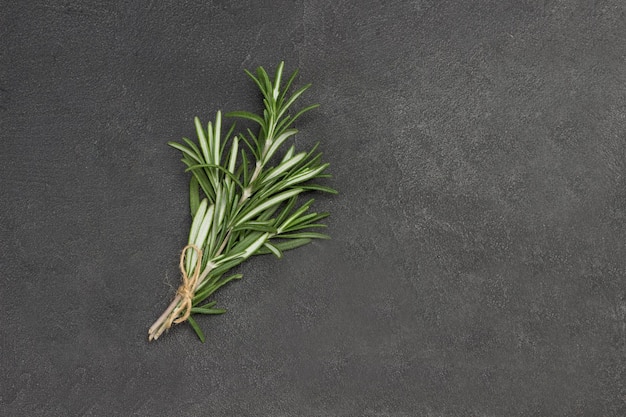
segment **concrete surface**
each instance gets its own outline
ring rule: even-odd
[[[626,416],[626,3],[618,0],[366,1],[217,1],[119,2],[65,0],[1,2],[0,15],[0,416]],[[227,315],[198,319],[209,340],[201,345],[187,326],[179,326],[155,343],[147,343],[147,328],[165,307],[178,283],[177,258],[188,234],[187,179],[178,155],[165,142],[194,134],[193,116],[208,120],[217,110],[258,109],[257,94],[242,69],[273,68],[283,58],[288,69],[301,68],[300,82],[315,84],[302,103],[321,103],[321,108],[300,121],[296,143],[303,149],[320,140],[340,196],[318,198],[317,209],[331,211],[328,232],[335,238],[288,253],[284,260],[257,257],[240,269],[246,277],[216,295]]]

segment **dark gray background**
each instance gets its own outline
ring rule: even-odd
[[[626,4],[622,0],[364,1],[154,1],[134,4],[78,1],[4,1],[0,7],[0,379],[0,416],[626,416]],[[218,293],[217,301],[230,311],[224,316],[199,318],[209,340],[202,345],[186,325],[178,326],[156,343],[147,343],[147,328],[167,305],[179,281],[177,261],[188,232],[187,179],[178,155],[165,142],[194,134],[193,117],[212,118],[216,110],[259,109],[258,95],[242,69],[273,68],[284,58],[288,69],[301,68],[299,83],[315,84],[301,104],[319,102],[323,107],[301,120],[296,144],[303,150],[319,140],[335,178],[327,182],[341,191],[339,196],[318,196],[317,209],[331,211],[328,231],[334,238],[288,253],[284,260],[258,256],[241,268],[246,278]]]

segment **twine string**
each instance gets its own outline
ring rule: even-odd
[[[202,251],[196,245],[190,244],[185,246],[181,254],[179,264],[182,277],[182,282],[177,291],[177,295],[181,300],[180,304],[173,311],[166,322],[164,328],[167,329],[173,324],[178,324],[184,322],[190,317],[193,304],[193,299],[196,287],[199,281],[202,258]],[[196,253],[197,257],[196,263],[191,276],[188,275],[184,264],[187,254],[188,249],[192,249]]]

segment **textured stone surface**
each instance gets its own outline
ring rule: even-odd
[[[0,415],[12,416],[514,416],[625,416],[626,410],[626,7],[624,1],[521,0],[465,1],[172,1],[127,5],[89,0],[3,2],[0,6]],[[243,68],[273,67],[282,59],[301,70],[301,81],[315,83],[306,100],[323,106],[302,120],[296,143],[304,148],[319,140],[335,176],[329,183],[342,191],[338,197],[319,197],[318,208],[332,212],[328,228],[334,239],[288,253],[285,259],[256,258],[242,268],[245,279],[223,290],[217,298],[228,314],[199,320],[209,339],[203,346],[186,326],[180,326],[156,343],[147,343],[147,328],[166,305],[178,282],[177,259],[189,226],[184,168],[166,141],[193,135],[193,115],[208,119],[217,109],[258,108],[254,87],[243,75]]]

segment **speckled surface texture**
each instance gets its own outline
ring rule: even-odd
[[[116,2],[110,1],[2,1],[0,20],[0,416],[430,416],[626,416],[626,3],[618,0],[368,1],[228,1]],[[272,68],[284,58],[288,69],[301,68],[301,81],[315,84],[302,103],[321,103],[321,108],[301,120],[296,143],[304,149],[318,140],[335,177],[327,183],[342,191],[337,197],[319,196],[317,209],[331,211],[328,231],[334,238],[286,254],[285,260],[258,256],[241,268],[246,278],[222,290],[217,298],[228,314],[198,319],[209,340],[201,345],[187,326],[179,326],[155,343],[147,343],[147,328],[166,306],[180,280],[176,264],[189,227],[186,177],[178,154],[165,142],[194,134],[193,116],[209,119],[217,110],[258,109],[257,94],[242,69]]]

